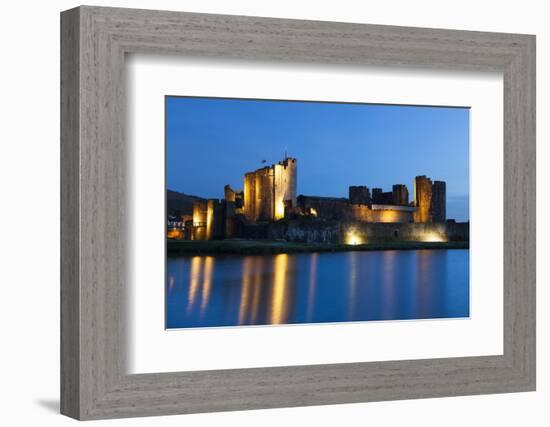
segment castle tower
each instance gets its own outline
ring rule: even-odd
[[[224,199],[228,202],[235,202],[236,198],[236,192],[232,189],[230,185],[225,185],[224,188]]]
[[[207,204],[206,227],[206,240],[215,240],[223,238],[224,233],[225,201],[220,202],[218,199],[208,199]]]
[[[446,222],[446,183],[443,181],[434,181],[432,188],[432,193],[431,216],[433,222]]]
[[[249,172],[244,175],[244,187],[243,192],[244,200],[243,206],[244,214],[247,220],[251,221],[255,221],[256,219],[255,201],[256,201],[256,172]]]
[[[408,190],[406,186],[402,184],[395,184],[392,188],[392,200],[394,205],[399,205],[404,206],[408,205],[409,195],[409,194]]]
[[[374,204],[378,204],[382,203],[381,197],[383,190],[382,192],[382,188],[373,188],[372,191],[372,203]]]
[[[431,222],[432,187],[432,182],[427,176],[416,176],[414,182],[414,205],[416,206],[417,210],[414,215],[414,222],[421,223]]]
[[[286,157],[284,160],[272,166],[274,178],[273,187],[273,219],[276,220],[284,218],[285,214],[285,207],[295,208],[297,205],[296,195],[297,181],[297,159]]]
[[[285,212],[285,207],[296,207],[297,167],[297,159],[287,157],[282,161],[273,165],[259,169],[253,172],[246,173],[244,179],[244,213],[246,218],[250,221],[271,221],[284,218]]]
[[[349,186],[349,200],[351,204],[356,205],[371,205],[371,197],[369,188],[365,186]]]
[[[192,240],[205,240],[206,238],[207,209],[207,201],[195,201],[193,204],[193,231],[191,236]]]

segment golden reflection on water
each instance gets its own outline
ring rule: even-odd
[[[255,257],[255,264],[256,264],[253,283],[253,290],[251,314],[251,324],[255,324],[257,319],[260,308],[260,303],[262,292],[262,280],[263,258],[261,257]]]
[[[207,307],[211,292],[215,258],[211,256],[202,257],[200,256],[194,256],[191,260],[188,298],[187,311],[188,315],[193,308],[199,297],[199,290],[200,292],[200,303],[201,313]]]
[[[286,322],[288,315],[288,302],[286,296],[286,276],[288,265],[288,254],[279,254],[275,256],[274,265],[273,288],[272,293],[271,316],[271,324],[280,324]]]
[[[243,258],[242,265],[242,274],[239,299],[238,324],[240,325],[257,323],[260,312],[267,308],[266,319],[269,324],[282,324],[288,321],[293,300],[290,290],[294,283],[290,283],[295,279],[290,276],[291,258],[286,254],[280,254],[273,257],[253,256]],[[316,286],[316,278],[310,280],[311,286]],[[268,267],[272,264],[272,270]],[[310,293],[315,291],[310,289]]]
[[[203,259],[203,258],[199,256],[195,256],[191,259],[190,276],[189,282],[190,282],[189,288],[188,297],[187,313],[189,313],[194,303],[197,293],[200,281],[200,277]]]
[[[454,300],[457,285],[447,280],[454,274],[464,274],[461,270],[451,271],[447,264],[448,255],[439,251],[386,251],[373,253],[357,252],[329,255],[315,253],[304,255],[290,255],[286,254],[233,257],[196,256],[179,260],[168,272],[169,307],[173,309],[168,325],[201,326],[223,326],[327,322],[342,322],[356,320],[385,320],[403,318],[449,317],[456,304]]]
[[[243,268],[241,288],[241,292],[239,308],[239,319],[238,321],[240,325],[244,324],[246,320],[246,315],[248,314],[252,281],[253,258],[249,257],[245,257],[243,260]]]
[[[201,313],[203,313],[208,303],[210,297],[212,284],[212,279],[214,268],[215,258],[211,256],[207,256],[205,259],[204,270],[204,275],[202,292],[201,299]]]
[[[251,324],[255,324],[258,316],[263,288],[262,281],[262,273],[264,265],[262,256],[248,256],[243,259],[242,270],[242,275],[240,295],[238,325]]]

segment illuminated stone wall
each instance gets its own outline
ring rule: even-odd
[[[206,240],[213,240],[220,239],[224,237],[225,209],[225,202],[214,199],[209,199],[207,202],[206,231]]]
[[[299,195],[297,199],[298,206],[302,211],[307,212],[313,210],[316,212],[316,216],[321,219],[334,220],[338,220],[344,218],[349,206],[348,199],[343,198],[323,197]]]
[[[458,235],[453,235],[452,236],[445,223],[412,223],[350,223],[343,225],[342,236],[342,243],[349,244],[357,244],[368,243],[409,241],[424,242],[443,242],[451,240],[469,240],[467,239],[460,239]],[[351,241],[355,238],[355,242]]]
[[[394,209],[382,209],[374,210],[368,205],[360,205],[350,204],[346,198],[339,198],[304,196],[302,195],[298,197],[298,206],[305,212],[309,212],[313,209],[316,213],[317,218],[328,220],[355,221],[370,223],[377,222],[386,223],[393,222],[400,223],[413,222],[413,212]]]
[[[378,222],[383,223],[405,223],[413,221],[413,212],[394,209],[382,209],[372,210],[369,206],[359,205],[350,205],[347,209],[347,213],[344,217],[345,220],[356,221],[370,223],[374,223]]]
[[[228,202],[235,202],[236,198],[236,192],[232,189],[230,185],[225,185],[224,188],[224,199]]]
[[[286,158],[282,161],[272,166],[273,170],[274,180],[273,184],[274,186],[273,190],[274,198],[273,203],[274,215],[274,219],[277,220],[284,218],[285,214],[285,207],[294,208],[297,206],[296,194],[297,182],[297,160],[292,158]]]
[[[414,216],[414,222],[419,223],[431,222],[432,185],[432,181],[426,176],[416,176],[414,182],[414,205],[416,206],[417,210]]]
[[[282,239],[293,242],[316,243],[338,243],[354,245],[367,243],[398,242],[412,241],[421,242],[469,241],[469,223],[374,223],[347,222],[319,220],[307,221],[294,220],[280,223],[274,223],[259,225],[248,225],[244,232],[249,238],[276,239]]]
[[[297,163],[296,159],[290,158],[286,158],[282,162],[250,172],[245,174],[244,181],[244,207],[243,212],[248,221],[271,221],[284,218],[285,212],[285,207],[296,207]]]
[[[197,201],[193,203],[193,231],[191,234],[191,240],[206,240],[207,209],[207,201]]]
[[[273,220],[274,214],[274,177],[273,170],[270,166],[256,171],[255,176],[255,211],[256,215],[254,220],[259,221],[268,221]]]
[[[379,223],[365,224],[349,223],[343,226],[343,237],[342,242],[350,244],[349,240],[353,235],[357,239],[359,243],[368,243],[400,241],[435,242],[458,241],[469,241],[469,223],[460,223],[450,222],[448,223],[411,223],[391,224]]]
[[[243,191],[244,195],[244,205],[243,209],[246,219],[250,221],[256,221],[256,213],[255,206],[256,196],[255,192],[256,186],[256,172],[250,172],[245,174],[244,179],[244,187]]]

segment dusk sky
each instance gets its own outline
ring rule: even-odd
[[[447,182],[447,217],[463,221],[469,219],[468,199],[469,191],[469,109],[459,108],[331,103],[176,97],[166,97],[166,171],[168,189],[208,198],[223,198],[223,185],[228,184],[235,189],[242,189],[244,173],[282,160],[286,152],[298,160],[298,194],[341,197],[347,197],[349,185],[365,185],[370,188],[381,187],[385,191],[391,191],[392,184],[406,184],[412,201],[414,176],[427,175],[433,180],[442,180]]]

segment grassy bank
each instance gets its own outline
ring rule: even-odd
[[[320,252],[357,251],[392,250],[442,249],[469,249],[469,242],[395,242],[369,243],[357,245],[331,244],[312,244],[281,241],[232,239],[213,241],[184,241],[167,239],[167,251],[169,256],[188,254],[239,254],[243,255],[289,253]]]

